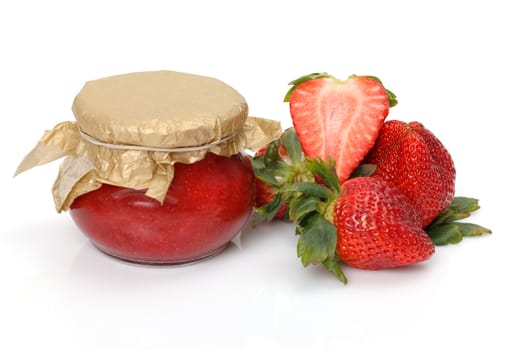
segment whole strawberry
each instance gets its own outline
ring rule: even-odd
[[[376,164],[376,169],[372,176],[383,179],[396,186],[408,197],[413,201],[422,218],[422,226],[426,227],[445,209],[450,205],[454,197],[455,189],[455,168],[450,154],[439,140],[419,122],[406,123],[398,120],[393,120],[385,123],[374,146],[364,161],[366,163]]]
[[[344,183],[339,197],[334,208],[333,222],[337,229],[337,245],[336,249],[339,259],[343,262],[353,267],[372,270],[408,265],[427,260],[434,252],[434,245],[429,237],[422,228],[419,214],[409,199],[396,187],[379,178],[359,177],[348,180]]]
[[[334,171],[334,163],[332,159],[327,162],[317,159],[308,158],[305,163],[308,169],[323,179],[323,184],[313,183],[296,183],[285,189],[290,219],[297,224],[296,232],[300,234],[298,245],[298,254],[304,266],[311,264],[321,263],[340,280],[347,282],[339,264],[340,261],[356,268],[376,270],[414,264],[427,260],[434,252],[434,246],[430,238],[422,228],[420,216],[413,204],[399,189],[382,179],[370,177],[360,177],[349,179],[341,185]]]

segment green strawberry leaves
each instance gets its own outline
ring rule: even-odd
[[[342,282],[343,284],[347,284],[348,281],[343,271],[340,266],[338,257],[335,254],[335,257],[325,259],[322,263],[326,269]]]
[[[297,232],[300,236],[297,246],[297,254],[301,259],[303,266],[307,267],[309,264],[316,265],[322,263],[327,270],[345,284],[347,283],[347,279],[340,266],[339,261],[336,255],[337,233],[337,228],[317,212],[301,221],[297,228]]]
[[[310,182],[296,182],[282,190],[287,194],[290,220],[296,223],[296,234],[300,235],[297,247],[297,254],[301,259],[303,266],[314,265],[321,263],[345,284],[346,279],[336,259],[337,229],[326,216],[328,208],[332,207],[339,194],[340,185],[334,170],[334,164],[332,160],[326,162],[316,159],[306,158],[305,164],[313,173],[323,179],[325,184]]]
[[[327,217],[332,210],[334,201],[339,196],[340,184],[334,168],[334,162],[331,158],[326,162],[319,159],[305,158],[298,137],[293,127],[285,130],[282,136],[268,145],[264,154],[252,158],[251,163],[256,177],[275,189],[275,197],[272,202],[256,209],[256,214],[254,218],[254,225],[264,221],[272,221],[283,203],[287,203],[289,219],[296,224],[296,233],[299,237],[297,248],[297,255],[305,267],[311,265],[321,264],[342,282],[347,282],[336,255],[337,229]],[[278,153],[282,147],[288,154],[288,161],[284,162]],[[316,183],[314,175],[321,179],[323,183]]]
[[[267,221],[268,222],[272,220],[276,215],[279,211],[283,203],[281,194],[277,194],[273,201],[263,206],[256,209],[256,214],[253,219],[253,224],[254,226],[258,224],[263,221]]]
[[[377,167],[375,164],[362,163],[352,172],[350,178],[361,177],[366,177],[370,176],[376,171]]]
[[[337,175],[334,169],[334,160],[330,157],[326,163],[322,159],[306,158],[306,164],[307,168],[314,174],[318,176],[328,186],[335,191],[340,192],[341,186]]]
[[[255,209],[255,215],[253,222],[254,226],[263,221],[272,221],[282,206],[287,200],[282,190],[296,181],[293,180],[298,177],[305,178],[309,176],[313,178],[309,172],[301,173],[303,169],[297,165],[303,162],[303,152],[294,128],[290,128],[285,130],[281,138],[277,138],[267,145],[266,150],[263,155],[251,157],[251,164],[256,177],[263,182],[275,189],[276,193],[274,200],[270,203]],[[290,160],[291,165],[284,161],[280,155],[280,151],[281,145],[286,150]]]
[[[440,245],[455,244],[461,242],[463,237],[478,236],[489,234],[492,232],[491,230],[476,224],[460,222],[456,222],[470,216],[472,212],[477,211],[480,207],[477,199],[465,197],[455,197],[450,206],[443,211],[435,219],[425,230],[435,245]]]
[[[324,200],[328,198],[332,195],[332,190],[325,186],[317,183],[307,182],[297,182],[285,188],[285,192],[289,193],[293,195],[298,192],[311,198],[316,197]]]
[[[294,128],[288,128],[283,134],[281,138],[281,142],[284,146],[287,153],[292,164],[297,164],[303,161],[304,158],[301,144],[297,136],[296,132]]]
[[[429,235],[433,243],[438,246],[439,245],[455,244],[460,242],[463,238],[463,236],[459,229],[458,225],[451,223],[449,224],[441,225],[426,229],[427,234]]]
[[[464,237],[480,236],[486,234],[491,234],[492,232],[491,230],[476,224],[470,223],[455,223],[458,225],[461,232]]]
[[[300,235],[297,247],[297,253],[305,267],[311,264],[315,265],[329,258],[334,257],[336,246],[337,237],[336,236],[336,227],[326,220],[319,214],[314,214],[299,224],[298,231]]]

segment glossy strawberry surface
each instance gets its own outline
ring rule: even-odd
[[[384,179],[396,186],[408,197],[413,201],[421,216],[423,227],[429,225],[435,218],[440,213],[451,204],[455,191],[455,178],[456,174],[454,164],[449,153],[441,142],[427,129],[419,122],[406,123],[398,120],[393,120],[385,123],[379,135],[377,142],[365,160],[366,163],[375,163],[377,167],[373,176]]]
[[[190,165],[178,163],[175,166],[175,175],[163,204],[144,195],[143,191],[107,185],[79,197],[73,202],[70,212],[78,226],[98,248],[111,255],[127,260],[150,263],[178,263],[196,260],[210,255],[224,247],[242,228],[250,217],[254,202],[254,178],[250,163],[247,158],[237,155],[228,158],[208,153],[204,159]]]
[[[337,229],[337,245],[336,249],[338,257],[342,262],[354,267],[373,270],[408,265],[424,261],[431,257],[434,252],[434,246],[430,239],[421,226],[421,217],[411,201],[396,187],[381,179],[366,177],[359,177],[347,181],[343,184],[340,196],[337,200],[334,209],[334,224]]]
[[[390,101],[385,89],[379,80],[371,77],[353,76],[343,81],[329,76],[302,82],[295,88],[290,97],[290,111],[293,123],[306,156],[326,160],[329,156],[335,160],[337,174],[341,182],[345,181],[360,163],[374,144],[380,130],[389,111]]]

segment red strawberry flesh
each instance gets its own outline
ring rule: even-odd
[[[380,130],[389,111],[389,99],[383,86],[379,81],[372,78],[351,76],[348,80],[342,81],[332,78],[324,78],[307,81],[299,85],[292,94],[290,100],[290,109],[293,122],[304,151],[308,157],[319,157],[323,159],[333,158],[336,163],[336,171],[341,182],[345,181],[360,163],[374,144]]]

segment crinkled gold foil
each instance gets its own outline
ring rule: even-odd
[[[174,163],[192,163],[204,158],[206,151],[229,157],[246,149],[256,150],[279,135],[280,125],[276,121],[252,117],[248,117],[248,106],[245,100],[236,90],[219,80],[208,77],[171,71],[153,71],[132,73],[108,77],[87,82],[75,98],[72,108],[77,122],[62,122],[47,132],[19,166],[16,174],[57,159],[66,156],[52,190],[57,211],[66,210],[78,196],[96,189],[105,183],[135,189],[147,189],[145,194],[162,202],[174,176]],[[182,152],[182,147],[192,148]],[[179,151],[167,151],[176,147]],[[146,149],[135,149],[138,145]]]
[[[16,175],[35,166],[42,165],[62,157],[66,156],[62,164],[57,178],[53,186],[52,191],[57,211],[67,210],[76,197],[99,188],[103,183],[135,189],[146,190],[146,195],[155,199],[162,203],[173,178],[174,174],[174,163],[179,162],[190,164],[203,159],[207,151],[224,156],[230,156],[247,149],[254,151],[280,135],[280,125],[278,121],[253,117],[248,117],[237,135],[208,149],[182,152],[168,152],[112,149],[94,144],[82,138],[78,124],[74,122],[64,122],[57,125],[52,130],[47,132],[21,163],[16,171]]]
[[[248,106],[246,100],[234,89],[218,79],[198,75],[164,70],[166,71],[137,72],[108,77],[87,82],[75,98],[72,107],[76,120],[83,132],[103,142],[144,146],[165,147],[181,147],[208,144],[222,139],[242,128],[248,115]]]

